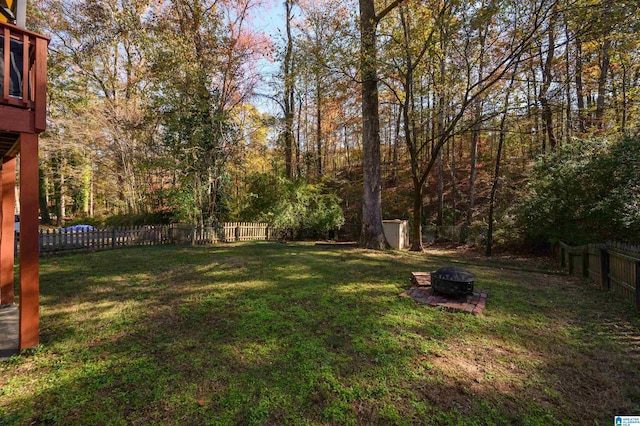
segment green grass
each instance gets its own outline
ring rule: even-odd
[[[615,414],[640,414],[640,315],[634,308],[591,285],[561,275],[540,263],[503,259],[489,260],[457,251],[420,253],[380,252],[305,244],[252,243],[209,247],[148,247],[42,260],[41,269],[41,346],[0,364],[0,424],[417,424],[486,425],[610,424]],[[397,295],[407,288],[410,271],[428,271],[447,264],[457,264],[477,273],[476,287],[490,291],[484,317],[433,309]]]

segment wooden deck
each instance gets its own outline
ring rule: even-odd
[[[24,349],[37,346],[39,342],[39,275],[38,252],[38,193],[39,187],[38,166],[38,134],[46,129],[47,54],[48,38],[44,36],[5,22],[0,22],[0,159],[2,157],[0,211],[0,305],[10,305],[2,309],[0,321],[0,349],[2,355],[11,353],[14,348]],[[15,210],[17,157],[19,153],[19,201],[21,218],[19,268],[19,309],[12,306],[14,302],[14,225],[13,221]],[[16,330],[18,338],[17,346],[13,337]]]

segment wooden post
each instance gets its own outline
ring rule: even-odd
[[[610,290],[609,269],[609,254],[607,248],[600,248],[600,263],[601,285],[601,290]]]
[[[568,267],[568,271],[569,275],[573,275],[574,271],[573,256],[573,254],[570,247],[567,251],[567,257]]]
[[[36,40],[36,44],[35,48],[36,52],[35,75],[34,74],[35,86],[35,127],[36,131],[44,131],[46,128],[46,109],[47,65],[47,51],[48,41],[38,37]]]
[[[582,267],[583,277],[589,277],[589,251],[588,246],[582,250]]]
[[[2,98],[5,103],[9,98],[10,76],[10,63],[11,65],[10,56],[10,40],[11,40],[9,28],[4,26],[3,31],[3,39],[4,43],[3,50],[3,89],[1,94]]]
[[[15,235],[14,224],[15,202],[16,162],[15,157],[3,157],[2,173],[2,187],[1,191],[2,197],[2,201],[0,225],[0,304],[13,304],[15,296],[14,293],[14,283]]]
[[[38,216],[39,201],[38,197],[39,185],[38,154],[38,136],[34,134],[21,134],[20,139],[20,203],[21,219],[20,242],[20,292],[19,349],[21,350],[39,345],[39,276],[38,229],[39,225]]]

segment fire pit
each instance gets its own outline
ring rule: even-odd
[[[439,293],[455,296],[473,295],[475,275],[472,273],[461,268],[455,267],[444,267],[430,273],[431,277],[431,283],[433,290]]]

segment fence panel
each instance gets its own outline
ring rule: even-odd
[[[640,259],[629,256],[627,254],[614,250],[610,250],[609,254],[610,262],[610,268],[609,277],[612,291],[625,299],[635,303],[636,297],[636,264]]]
[[[588,277],[595,282],[600,282],[600,255],[599,250],[596,245],[589,245],[587,252],[588,259],[587,261],[588,265],[587,272]]]
[[[182,244],[201,245],[228,242],[258,240],[269,240],[278,235],[278,231],[263,223],[234,223],[217,224],[212,226],[198,227],[193,225],[183,224],[134,227],[118,227],[107,229],[74,230],[62,229],[41,229],[39,233],[40,253],[45,256],[50,255],[82,251],[93,251],[113,249],[126,247],[168,244]]]
[[[609,290],[615,294],[633,303],[640,309],[640,247],[616,242],[608,242],[604,244],[591,244],[587,246],[571,247],[563,243],[559,245],[559,252],[561,265],[570,274],[576,276],[585,276],[600,284],[601,290]]]
[[[40,254],[48,255],[78,251],[94,251],[118,248],[128,246],[166,244],[170,242],[168,226],[147,226],[139,227],[104,229],[77,230],[57,229],[39,230]]]

